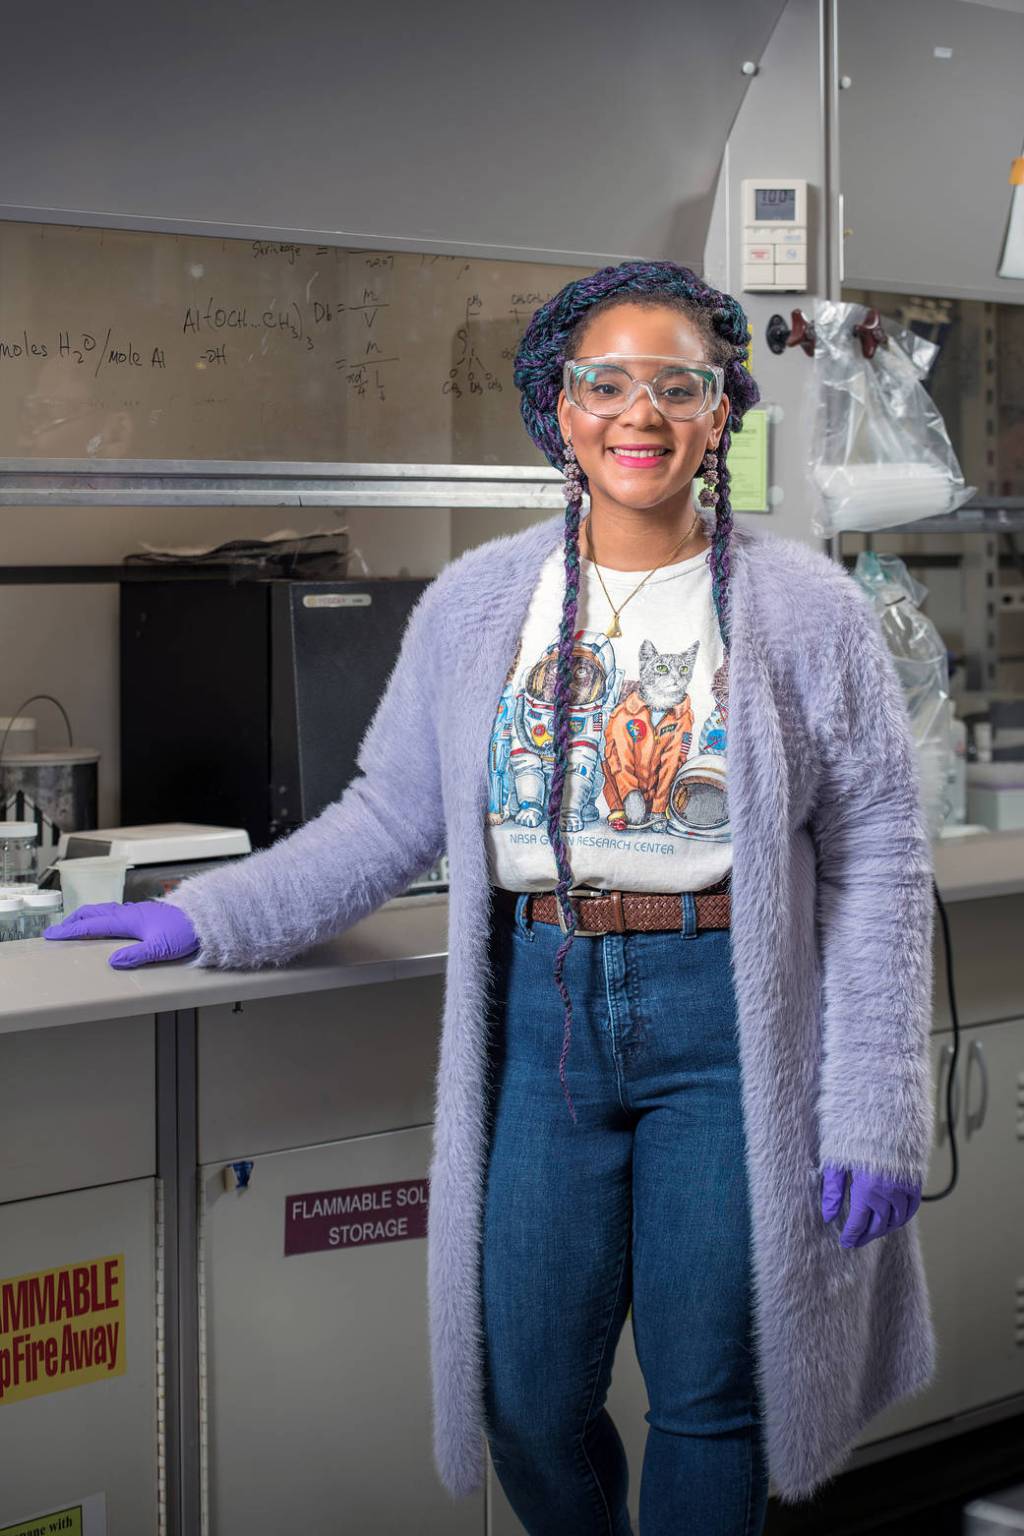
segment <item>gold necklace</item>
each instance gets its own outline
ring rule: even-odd
[[[671,561],[673,556],[689,538],[697,524],[700,514],[698,509],[687,532],[671,552],[669,556],[649,572],[632,592],[616,608],[607,590],[597,562],[593,557],[592,544],[589,532],[589,515],[586,527],[587,543],[591,550],[591,559],[608,602],[613,611],[613,622],[605,631],[606,636],[610,638],[620,637],[622,633],[619,623],[619,614],[626,604],[656,571]]]

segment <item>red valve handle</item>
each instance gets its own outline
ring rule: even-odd
[[[786,346],[800,345],[808,356],[813,356],[816,348],[816,338],[813,323],[809,322],[803,312],[795,308],[791,313],[791,330],[786,342]]]
[[[860,338],[864,358],[871,359],[879,345],[888,346],[889,338],[881,324],[880,314],[877,309],[871,308],[867,313],[865,321],[853,327],[853,334]]]

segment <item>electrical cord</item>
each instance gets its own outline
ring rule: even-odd
[[[958,1180],[958,1157],[953,1109],[953,1088],[959,1052],[960,1030],[956,998],[951,939],[946,909],[933,875],[932,883],[941,921],[945,953],[947,986],[953,1027],[953,1046],[946,1086],[946,1123],[949,1129],[951,1160],[951,1176],[945,1188],[936,1193],[922,1196],[922,1202],[942,1200],[951,1193]]]

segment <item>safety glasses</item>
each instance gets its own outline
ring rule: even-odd
[[[724,369],[704,362],[657,355],[606,354],[602,356],[566,360],[563,371],[563,388],[570,403],[596,417],[615,417],[630,406],[640,390],[645,390],[657,410],[670,420],[692,419],[716,408],[721,399],[724,386]],[[667,365],[655,371],[653,378],[637,378],[631,370],[632,365],[660,362]]]

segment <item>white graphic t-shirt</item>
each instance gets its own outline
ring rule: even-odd
[[[726,786],[727,664],[713,601],[708,549],[656,571],[626,604],[645,573],[600,568],[613,603],[624,603],[619,620],[622,636],[608,637],[614,616],[592,561],[582,556],[574,648],[576,660],[567,767],[562,804],[563,837],[576,883],[606,889],[670,892],[701,890],[723,878],[732,865]],[[553,704],[564,581],[564,554],[560,543],[543,565],[497,709],[489,750],[489,800],[486,834],[491,882],[508,890],[554,890],[559,878],[547,830],[547,807],[553,764]]]

